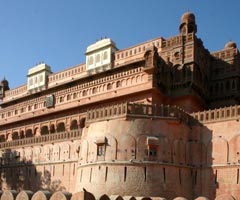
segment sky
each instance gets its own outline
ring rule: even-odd
[[[22,0],[0,0],[0,81],[4,78],[8,80],[11,89],[21,86],[27,82],[27,74],[29,69],[35,66],[40,62],[44,62],[49,65],[54,73],[61,71],[65,69],[85,62],[85,53],[87,46],[92,44],[104,37],[109,37],[115,42],[119,50],[159,37],[168,38],[179,34],[179,28],[181,16],[186,12],[189,11],[195,14],[196,21],[198,28],[197,36],[202,39],[204,45],[210,52],[223,49],[226,43],[231,40],[235,42],[240,47],[240,0],[127,0]]]

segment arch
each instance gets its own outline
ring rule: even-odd
[[[118,157],[116,157],[117,151],[117,141],[115,137],[110,135],[108,135],[106,136],[107,140],[106,150],[105,159],[106,160],[114,160]]]
[[[121,81],[117,81],[116,84],[116,88],[121,87],[122,83]]]
[[[6,137],[7,139],[7,141],[12,141],[12,134],[11,133],[7,133]]]
[[[32,195],[33,197],[33,192],[31,191],[26,191],[22,190],[24,191],[19,192],[17,196],[16,195],[16,200],[31,200]]]
[[[73,93],[73,99],[76,99],[77,97],[77,93]]]
[[[68,94],[67,97],[67,101],[71,100],[71,94]]]
[[[135,76],[132,76],[131,79],[131,84],[135,84],[136,83],[136,79]]]
[[[38,127],[37,126],[34,130],[34,136],[40,136],[41,134]]]
[[[57,132],[64,132],[65,130],[65,126],[64,122],[59,122],[57,125]]]
[[[60,98],[60,103],[64,102],[65,98],[66,97],[62,96]]]
[[[78,123],[76,119],[71,121],[70,130],[74,130],[78,129]]]
[[[126,160],[135,159],[136,157],[136,139],[132,136],[128,134],[120,138],[120,140],[118,144],[118,149],[119,149],[117,157],[118,160]]]
[[[49,133],[48,126],[42,126],[41,129],[41,135],[48,135]]]
[[[181,139],[179,140],[174,140],[173,143],[172,147],[173,149],[173,162],[177,164],[184,164],[186,159],[185,144]]]
[[[208,165],[215,164],[224,164],[228,162],[229,148],[228,142],[226,140],[221,137],[215,137],[217,138],[213,138],[208,144],[207,149],[207,163]]]
[[[71,159],[70,158],[70,145],[66,143],[62,143],[64,144],[61,144],[61,148],[59,149],[61,149],[60,154],[60,160],[65,160],[63,161]]]
[[[17,131],[16,131],[12,133],[12,140],[18,140],[19,139],[19,135]]]
[[[112,85],[113,84],[109,83],[107,85],[107,90],[108,90],[112,89]]]
[[[80,126],[79,124],[80,128],[84,128],[85,126],[85,124],[86,118],[84,117],[80,119]]]
[[[87,90],[83,90],[82,95],[83,96],[87,96]]]
[[[31,137],[33,137],[33,134],[32,129],[27,129],[26,132],[26,138]]]
[[[45,161],[49,161],[50,159],[50,149],[49,145],[45,146],[43,148],[43,160]]]
[[[58,144],[54,144],[52,152],[53,156],[52,154],[52,160],[56,161],[60,160],[60,148]]]
[[[92,91],[92,95],[93,94],[97,93],[97,87],[93,87]]]
[[[4,135],[0,135],[0,142],[5,142],[6,140],[5,136]]]
[[[141,76],[139,75],[137,76],[136,77],[136,83],[137,83],[141,82]]]
[[[229,145],[229,161],[237,163],[240,163],[240,134],[236,135],[230,140]]]

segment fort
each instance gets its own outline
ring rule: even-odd
[[[87,47],[86,52],[86,62],[53,74],[50,66],[45,63],[41,63],[29,69],[26,84],[10,90],[8,81],[4,78],[0,83],[0,166],[1,200],[56,200],[163,200],[223,200],[235,200],[240,199],[240,98],[240,55],[236,43],[230,41],[218,52],[209,52],[197,36],[197,25],[194,13],[189,12],[182,14],[178,35],[168,38],[160,37],[120,50],[110,38],[105,38]]]

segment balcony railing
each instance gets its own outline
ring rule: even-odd
[[[175,106],[163,105],[155,105],[157,104],[151,105],[142,104],[126,103],[121,103],[123,104],[112,105],[99,108],[93,109],[87,111],[87,123],[91,123],[93,122],[107,120],[122,117],[136,117],[140,118],[144,117],[151,118],[159,118],[172,119],[176,119],[187,124],[191,123],[193,118],[187,113],[185,112],[181,109]]]
[[[240,106],[236,106],[238,105],[234,106],[227,107],[211,110],[209,110],[201,112],[192,113],[191,115],[196,119],[201,122],[205,123],[209,123],[222,121],[231,120],[239,120],[240,116]]]
[[[7,149],[12,147],[27,146],[31,146],[34,144],[44,144],[49,143],[55,141],[53,142],[63,141],[67,140],[80,138],[82,134],[82,129],[78,129],[76,130],[72,130],[68,132],[60,132],[52,134],[45,135],[32,137],[22,139],[14,140],[6,142],[0,143],[0,149]]]

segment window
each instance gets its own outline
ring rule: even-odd
[[[156,157],[157,155],[157,150],[156,146],[149,146],[149,157]]]
[[[97,156],[104,156],[105,152],[105,144],[97,144]]]
[[[107,50],[106,52],[105,50],[103,57],[104,60],[107,60],[108,58]]]
[[[93,64],[93,57],[91,56],[88,60],[88,64],[91,65]]]
[[[98,53],[96,56],[96,63],[100,62],[100,55]]]

